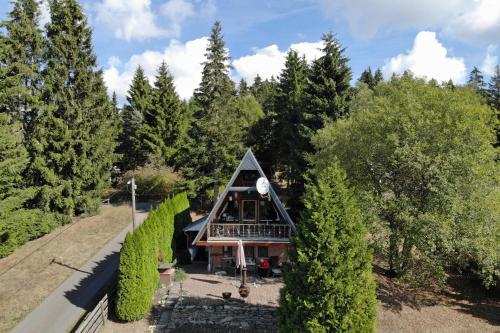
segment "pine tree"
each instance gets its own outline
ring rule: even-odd
[[[489,81],[488,86],[488,90],[487,90],[489,102],[491,106],[497,110],[500,110],[500,65],[496,65],[495,70]]]
[[[489,103],[496,111],[496,122],[495,127],[496,137],[496,141],[494,145],[496,147],[500,146],[500,66],[496,64],[495,70],[489,81],[487,91],[486,91]]]
[[[36,118],[34,133],[34,160],[31,166],[30,174],[35,184],[44,186],[37,199],[38,205],[44,209],[69,214],[96,211],[100,202],[100,195],[108,183],[110,173],[115,156],[114,152],[116,139],[116,115],[107,95],[101,71],[96,71],[96,58],[93,52],[91,31],[81,7],[75,0],[54,0],[50,2],[51,22],[47,26],[47,44],[44,56],[46,63],[43,73],[44,82],[42,99],[45,105],[44,112]]]
[[[468,80],[468,85],[474,88],[478,92],[482,94],[485,92],[486,85],[484,81],[484,78],[480,70],[475,66],[474,66],[472,71],[470,72]]]
[[[4,75],[0,79],[4,82],[4,86],[0,93],[2,108],[0,112],[8,112],[21,122],[24,132],[25,143],[30,140],[33,129],[33,121],[41,107],[40,96],[43,38],[39,27],[40,11],[38,1],[34,0],[15,0],[11,11],[8,15],[8,19],[2,22],[1,26],[6,29],[6,36],[0,37],[0,41],[5,47],[0,56],[0,64],[5,67]]]
[[[324,44],[322,56],[314,61],[309,76],[309,83],[306,89],[307,109],[307,127],[312,134],[317,130],[323,127],[325,119],[337,120],[344,117],[348,114],[347,105],[351,95],[351,89],[350,82],[352,77],[352,73],[348,63],[349,59],[344,54],[345,50],[331,32],[324,35],[322,39]]]
[[[374,77],[373,75],[370,67],[369,67],[363,71],[358,81],[361,82],[365,83],[370,89],[373,89],[375,84]]]
[[[261,105],[265,117],[260,119],[249,129],[246,140],[246,145],[252,148],[253,152],[259,161],[266,175],[274,175],[277,167],[279,154],[278,151],[280,143],[273,139],[274,135],[273,131],[277,117],[276,107],[275,107],[278,88],[278,83],[273,77],[269,80],[262,81],[260,77],[257,75],[251,88],[252,94]]]
[[[136,70],[127,97],[127,103],[124,107],[121,115],[122,117],[123,129],[120,136],[120,145],[117,151],[122,155],[120,165],[122,171],[132,170],[146,163],[148,151],[142,140],[141,135],[143,131],[144,121],[144,114],[152,109],[152,89],[147,78],[144,73],[143,69],[139,66]]]
[[[301,58],[296,51],[290,50],[287,56],[284,69],[283,69],[279,79],[275,108],[276,112],[272,131],[271,146],[276,148],[276,158],[277,168],[281,173],[282,178],[288,182],[289,188],[294,194],[293,198],[298,200],[303,192],[303,176],[307,165],[305,159],[304,153],[306,152],[308,144],[308,137],[304,135],[303,129],[304,119],[304,90],[306,85],[306,81],[308,68],[305,58]],[[293,207],[298,207],[298,204],[294,204]]]
[[[144,123],[141,137],[148,150],[152,153],[162,157],[168,164],[173,165],[173,157],[177,149],[181,135],[181,129],[183,120],[182,105],[176,92],[172,76],[169,72],[166,63],[163,61],[158,70],[152,93],[151,107],[144,109]]]
[[[248,86],[247,81],[242,78],[239,83],[238,88],[238,95],[241,97],[246,96],[250,94],[250,89]]]
[[[352,192],[348,186],[345,171],[335,164],[320,171],[307,187],[304,201],[306,207],[301,216],[301,223],[297,224],[298,231],[292,242],[292,250],[290,254],[290,266],[284,273],[284,287],[281,291],[278,332],[371,332],[375,331],[377,305],[374,282],[371,271],[372,257],[368,247],[366,231],[360,210]]]
[[[219,186],[232,172],[243,152],[242,133],[240,126],[241,117],[230,108],[231,102],[235,95],[234,85],[229,76],[229,55],[225,48],[220,24],[217,20],[213,26],[205,56],[208,60],[203,64],[202,79],[200,85],[194,93],[194,103],[196,107],[194,114],[194,122],[191,132],[194,142],[191,152],[192,167],[194,171],[193,175],[201,189],[206,189],[211,185],[216,196]]]
[[[380,68],[377,68],[374,75],[374,86],[376,86],[380,83],[384,81],[382,71],[381,72]]]

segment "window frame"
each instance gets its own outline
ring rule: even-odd
[[[244,199],[246,200],[242,200],[241,207],[241,215],[240,213],[241,221],[244,222],[257,222],[258,220],[258,203],[257,205],[258,200],[252,199]],[[254,219],[245,219],[245,203],[247,202],[253,202],[254,206]]]

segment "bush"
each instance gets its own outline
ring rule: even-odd
[[[377,85],[373,92],[360,90],[350,107],[351,117],[331,124],[320,130],[313,140],[316,148],[312,161],[315,169],[321,170],[335,160],[339,161],[357,192],[372,236],[388,265],[390,274],[412,281],[411,274],[418,278],[426,277],[424,284],[443,282],[447,268],[470,269],[481,277],[485,286],[492,286],[500,275],[499,209],[499,164],[494,161],[498,154],[492,144],[495,139],[491,123],[495,115],[478,94],[467,87],[441,88],[407,74]]]
[[[136,193],[143,198],[163,199],[166,198],[178,189],[183,184],[183,180],[181,176],[156,158],[151,157],[148,163],[144,166],[131,171],[126,172],[123,177],[124,181],[122,185],[123,187],[127,181],[134,177],[137,188]]]
[[[312,184],[307,186],[304,199],[305,209],[297,226],[298,230],[297,236],[293,238],[290,254],[290,265],[284,271],[284,279],[285,285],[281,292],[279,315],[279,332],[371,332],[375,330],[377,302],[371,268],[372,257],[368,248],[367,235],[359,209],[351,191],[347,186],[345,172],[335,164],[321,171]]]
[[[174,257],[174,236],[175,232],[174,221],[180,213],[185,215],[185,211],[189,212],[189,202],[184,192],[162,202],[155,210],[150,212],[146,220],[133,233],[129,233],[126,238],[120,254],[116,311],[118,318],[125,321],[132,321],[142,318],[151,308],[153,296],[159,281],[159,275],[157,270],[159,262],[172,262]]]

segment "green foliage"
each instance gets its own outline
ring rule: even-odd
[[[194,121],[189,135],[193,140],[188,154],[189,158],[185,160],[191,168],[190,178],[195,180],[200,193],[211,187],[216,188],[227,179],[236,166],[239,159],[243,152],[243,133],[241,124],[242,118],[231,105],[235,94],[234,84],[229,76],[230,67],[228,64],[230,59],[223,40],[220,22],[216,21],[213,27],[205,55],[207,60],[204,64],[200,86],[194,91]]]
[[[293,249],[290,254],[290,267],[283,272],[285,285],[281,292],[278,327],[280,332],[371,332],[375,330],[377,304],[375,292],[375,283],[371,273],[372,257],[368,248],[367,235],[360,210],[352,192],[348,187],[345,172],[335,163],[318,173],[306,188],[305,199],[305,209],[302,214],[301,221],[297,224],[298,232],[292,241]]]
[[[19,122],[15,121],[6,113],[0,113],[0,187],[2,190],[0,193],[0,258],[7,256],[16,248],[23,244],[27,241],[38,237],[47,233],[57,226],[68,220],[56,214],[46,213],[38,209],[30,209],[28,205],[29,201],[32,200],[36,193],[36,188],[31,187],[27,187],[22,175],[28,163],[28,155],[26,149],[21,145],[22,139],[22,130]]]
[[[120,257],[116,309],[117,316],[122,320],[131,321],[139,319],[146,315],[151,308],[153,296],[159,281],[159,275],[157,270],[159,262],[172,262],[174,258],[174,237],[176,231],[177,223],[173,221],[181,214],[189,210],[189,202],[184,192],[164,201],[154,210],[149,213],[147,219],[132,233],[127,234],[125,241],[120,253]]]
[[[144,73],[143,69],[139,66],[136,70],[128,93],[127,100],[128,104],[123,107],[122,115],[123,130],[119,138],[120,144],[117,151],[122,155],[120,165],[122,170],[133,170],[139,166],[142,166],[147,160],[148,151],[142,141],[141,135],[144,122],[144,113],[152,109],[152,104],[151,87],[147,78]]]
[[[37,0],[17,0],[12,3],[13,8],[8,15],[8,19],[0,24],[6,31],[6,36],[0,36],[0,65],[2,69],[0,73],[0,112],[7,112],[16,120],[21,122],[24,132],[25,141],[28,141],[33,130],[33,122],[39,109],[41,108],[40,97],[42,54],[43,40],[42,33],[39,28],[40,10]]]
[[[172,168],[166,166],[163,161],[158,161],[158,157],[151,160],[143,166],[131,171],[126,172],[123,177],[124,181],[128,181],[134,176],[137,187],[136,193],[142,198],[153,199],[158,199],[162,200],[172,194],[181,184],[183,180],[181,176],[173,171]]]
[[[469,77],[467,84],[473,88],[478,92],[481,94],[484,94],[486,86],[486,83],[484,82],[484,78],[480,70],[475,66],[474,66],[473,70],[470,72]]]
[[[496,112],[496,117],[494,126],[496,134],[496,142],[494,143],[495,147],[500,147],[500,65],[496,65],[494,73],[491,77],[486,91],[488,102]]]
[[[383,76],[381,71],[378,67],[375,73],[376,74],[372,74],[371,68],[369,66],[367,69],[363,71],[359,79],[358,78],[358,82],[361,82],[365,84],[371,89],[373,90],[380,82],[383,82]]]
[[[91,40],[91,30],[81,7],[75,0],[50,0],[51,22],[46,26],[47,42],[43,77],[44,81],[42,99],[45,105],[43,113],[36,115],[32,146],[33,161],[30,166],[29,174],[34,184],[42,187],[36,198],[36,205],[46,211],[55,211],[70,215],[96,211],[100,203],[100,195],[107,186],[113,163],[116,157],[114,153],[117,129],[116,113],[107,95],[101,72],[96,70],[96,58],[93,52]]]
[[[472,89],[466,87],[442,88],[413,78],[409,73],[400,78],[394,76],[390,82],[379,84],[372,94],[359,90],[363,97],[351,104],[351,118],[334,123],[319,132],[314,141],[318,153],[312,158],[315,169],[320,170],[329,165],[332,160],[338,159],[358,192],[366,219],[370,222],[372,238],[383,250],[382,254],[388,261],[390,271],[398,276],[410,277],[425,272],[434,278],[424,282],[443,281],[444,269],[449,265],[472,269],[482,276],[486,285],[498,278],[500,245],[499,239],[498,206],[493,204],[498,198],[498,167],[494,161],[496,153],[491,144],[494,140],[490,123],[493,116],[491,110]]]
[[[181,268],[177,268],[175,274],[175,281],[177,282],[181,282],[187,280],[189,276],[185,271],[185,270]]]
[[[249,95],[245,95],[234,98],[234,106],[235,111],[242,119],[238,122],[242,125],[243,129],[248,128],[264,117],[264,114],[261,106],[258,102],[253,96]]]

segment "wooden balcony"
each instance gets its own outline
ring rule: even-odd
[[[208,240],[236,240],[240,239],[245,240],[255,240],[278,241],[286,241],[290,238],[291,230],[289,225],[285,224],[254,224],[232,223],[213,223],[209,225],[208,232]]]

